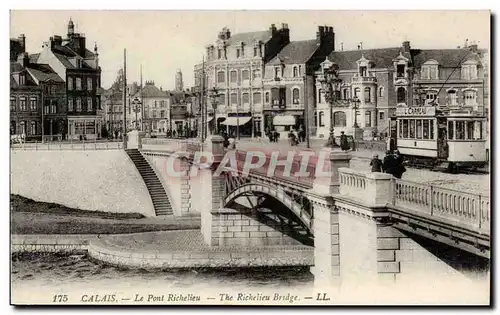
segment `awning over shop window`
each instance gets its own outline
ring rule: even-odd
[[[210,117],[208,117],[207,120],[207,122],[211,122],[214,118],[214,116]]]
[[[290,115],[287,115],[283,116],[275,116],[273,120],[273,124],[276,125],[280,126],[291,125],[295,125],[296,123],[296,121],[295,116]]]
[[[232,126],[236,126],[239,124],[240,126],[245,124],[249,122],[251,119],[251,117],[227,117],[225,121],[221,122],[221,124],[226,125]]]

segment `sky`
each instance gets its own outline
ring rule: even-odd
[[[228,27],[232,34],[243,32],[267,30],[273,22],[279,28],[283,22],[289,25],[291,41],[297,40],[314,39],[318,25],[333,26],[336,35],[335,46],[338,51],[342,43],[345,50],[354,50],[361,41],[364,49],[388,47],[399,47],[403,41],[409,40],[412,48],[454,48],[464,45],[466,39],[477,42],[480,48],[490,48],[490,12],[486,11],[304,11],[129,11],[108,11],[104,10],[82,11],[43,11],[15,10],[10,13],[10,37],[16,38],[21,34],[25,34],[28,53],[40,52],[43,42],[55,35],[66,35],[68,22],[70,18],[75,22],[76,32],[85,33],[87,40],[87,48],[92,51],[96,41],[99,51],[99,62],[102,69],[101,83],[104,88],[108,88],[114,81],[119,70],[123,65],[123,50],[127,49],[127,74],[128,82],[139,81],[141,64],[143,69],[143,80],[151,80],[164,89],[173,89],[176,69],[182,69],[185,87],[193,86],[193,69],[195,64],[201,62],[207,44],[213,43],[217,38],[218,32],[224,27]]]

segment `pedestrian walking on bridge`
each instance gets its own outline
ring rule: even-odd
[[[382,160],[380,160],[378,154],[375,154],[372,159],[370,163],[371,168],[371,172],[382,172],[383,166]]]

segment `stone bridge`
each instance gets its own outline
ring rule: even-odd
[[[154,139],[138,139],[138,148],[153,167],[167,189],[179,189],[180,200],[172,201],[175,215],[184,215],[199,211],[202,218],[202,232],[206,243],[212,246],[263,246],[304,244],[314,247],[314,265],[311,269],[317,281],[336,282],[354,277],[365,282],[374,279],[397,279],[424,274],[428,276],[431,265],[437,276],[443,273],[452,273],[460,269],[458,260],[476,263],[479,269],[489,268],[490,246],[490,206],[488,197],[428,186],[394,178],[386,173],[364,173],[349,168],[350,153],[329,149],[324,162],[313,158],[310,163],[302,163],[299,157],[267,156],[264,164],[249,171],[244,168],[245,160],[255,162],[252,152],[233,151],[225,155],[221,137],[212,136],[203,144],[190,140]],[[176,179],[167,176],[164,164],[173,155],[181,175]],[[193,153],[198,151],[209,152],[215,157],[211,165],[198,161]],[[318,164],[332,176],[315,176]],[[293,177],[287,174],[287,168],[293,174],[306,171],[311,173]],[[276,171],[270,177],[268,170],[275,167]],[[180,182],[178,186],[168,184],[176,180]],[[233,157],[236,163],[225,164]]]

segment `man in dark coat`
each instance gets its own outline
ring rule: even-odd
[[[372,159],[370,163],[371,168],[371,172],[382,172],[382,168],[383,164],[382,162],[379,158],[377,154],[375,154]]]
[[[386,151],[386,154],[384,158],[382,167],[384,171],[384,172],[389,174],[394,175],[395,165],[395,161],[396,163],[394,156],[391,151]]]
[[[401,179],[403,173],[406,172],[406,167],[405,169],[403,158],[399,151],[397,150],[395,151],[394,152],[394,170],[393,174],[396,178]]]
[[[340,146],[343,151],[346,151],[350,149],[350,148],[347,137],[342,130],[340,138]]]

